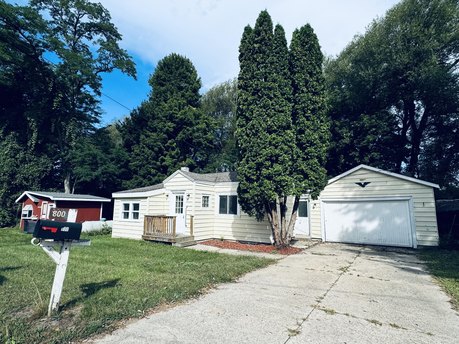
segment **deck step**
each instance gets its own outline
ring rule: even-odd
[[[151,235],[144,235],[143,234],[142,239],[149,241],[171,243],[172,245],[181,247],[190,246],[196,244],[196,241],[194,240],[194,236],[188,235],[179,235],[174,237],[172,236],[153,235],[149,234]]]
[[[194,240],[190,240],[186,241],[183,241],[174,243],[171,245],[178,247],[185,247],[189,246],[196,245],[196,241]]]
[[[190,235],[180,235],[182,234],[175,236],[175,242],[178,243],[190,241],[194,241],[194,236]]]

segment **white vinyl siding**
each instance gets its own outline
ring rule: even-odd
[[[195,240],[206,240],[214,237],[214,231],[215,211],[214,213],[215,202],[214,185],[205,184],[199,183],[194,184],[194,198],[191,200],[190,205],[193,211],[192,215],[194,216],[194,234]],[[208,196],[209,206],[207,207],[202,207],[202,201],[204,196]]]
[[[263,243],[270,243],[270,237],[271,233],[268,221],[267,220],[259,221],[240,210],[239,215],[229,215],[223,216],[214,211],[215,226],[214,235],[213,237],[218,239],[222,238],[228,240],[249,241]],[[235,183],[220,183],[215,185],[215,191],[217,195],[231,194],[236,195],[238,183],[234,182]]]
[[[435,206],[435,201],[432,187],[427,186],[369,170],[362,168],[326,186],[319,196],[321,200],[327,200],[349,198],[378,198],[403,197],[412,197],[414,223],[416,231],[416,240],[418,245],[433,246],[438,245],[438,233]],[[321,205],[319,200],[313,200],[311,206],[311,234],[312,238],[322,239]],[[363,188],[354,183],[363,181],[370,182],[367,186]]]

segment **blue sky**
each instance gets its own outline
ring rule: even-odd
[[[127,76],[118,71],[107,73],[103,75],[103,85],[101,101],[101,106],[104,112],[100,124],[103,126],[109,124],[115,120],[119,120],[126,116],[131,112],[127,109],[131,110],[139,106],[141,102],[147,98],[151,90],[148,83],[149,77],[154,70],[155,64],[144,61],[137,56],[133,56],[137,71],[137,80]]]
[[[213,0],[97,0],[111,12],[112,21],[124,37],[120,45],[129,52],[137,66],[137,81],[116,72],[103,76],[103,93],[124,105],[120,105],[105,96],[101,96],[101,105],[104,112],[101,121],[102,126],[130,114],[126,108],[133,109],[146,99],[150,91],[148,80],[155,66],[160,59],[173,52],[186,56],[194,63],[203,84],[202,92],[219,83],[236,77],[238,73],[238,48],[243,29],[249,23],[252,27],[261,10],[267,9],[275,24],[280,23],[284,28],[289,41],[294,29],[308,23],[312,25],[318,37],[324,54],[328,56],[337,55],[352,39],[356,34],[364,33],[366,28],[375,18],[383,16],[386,11],[399,1],[396,0]],[[25,3],[25,0],[12,0],[11,2]]]

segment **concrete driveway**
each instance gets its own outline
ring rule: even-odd
[[[235,283],[222,285],[201,298],[142,319],[99,340],[98,343],[288,343],[452,343],[459,339],[459,315],[450,307],[449,299],[434,282],[412,251],[392,250],[336,244],[319,244],[298,255],[286,257],[270,267],[248,274]]]

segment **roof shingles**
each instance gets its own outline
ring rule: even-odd
[[[235,172],[206,173],[203,174],[185,171],[179,171],[192,180],[196,182],[220,183],[229,182],[237,182],[237,173]],[[136,193],[147,192],[157,190],[164,188],[164,183],[154,185],[121,191],[116,192],[116,194],[129,193]]]
[[[120,191],[116,193],[129,193],[146,192],[151,191],[158,190],[164,187],[164,184],[162,183],[158,184],[155,184],[155,185],[138,188],[126,190]]]
[[[237,173],[235,172],[228,172],[212,173],[208,173],[202,174],[184,171],[180,171],[186,175],[190,178],[195,181],[211,182],[215,183],[230,182],[237,182]]]
[[[108,202],[111,200],[102,197],[84,194],[71,194],[60,192],[38,191],[26,191],[20,197],[17,201],[23,197],[27,195],[29,197],[34,201],[38,201],[38,197],[48,198],[52,200],[64,200],[87,201],[93,201]]]

